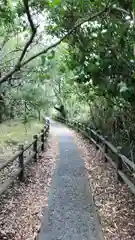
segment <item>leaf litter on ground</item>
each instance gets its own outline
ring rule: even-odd
[[[34,240],[40,228],[41,222],[42,212],[44,208],[47,208],[48,204],[48,190],[51,183],[52,177],[55,167],[55,163],[57,158],[58,152],[58,142],[57,137],[53,136],[50,133],[47,150],[42,156],[36,163],[32,163],[27,167],[25,171],[26,177],[25,183],[20,183],[16,181],[12,187],[1,197],[0,204],[0,240]]]
[[[109,162],[105,163],[103,156],[101,152],[96,150],[95,145],[91,144],[89,140],[83,138],[82,135],[73,131],[74,136],[74,140],[77,144],[80,151],[80,153],[84,160],[88,175],[89,183],[92,190],[93,195],[96,206],[98,211],[105,240],[135,240],[135,198],[128,188],[125,184],[121,184],[117,179],[115,170]]]

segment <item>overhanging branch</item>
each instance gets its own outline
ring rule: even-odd
[[[28,48],[31,44],[33,42],[34,36],[35,38],[37,28],[35,26],[33,22],[29,7],[28,2],[28,0],[23,0],[23,2],[25,9],[27,17],[28,20],[30,25],[31,31],[31,35],[29,39],[26,43],[19,59],[18,60],[17,64],[15,68],[20,67],[20,64],[24,57]]]
[[[33,55],[33,56],[26,60],[27,61],[21,62],[26,52],[28,47],[31,43],[36,33],[36,29],[34,26],[30,13],[28,5],[28,0],[23,0],[27,15],[32,31],[32,34],[29,40],[26,44],[19,60],[16,66],[4,76],[3,75],[0,79],[0,84],[4,82],[8,81],[8,79],[12,77],[13,74],[19,70],[24,66],[33,60],[41,55],[46,53],[53,48],[54,48],[62,42],[74,32],[74,30],[75,30],[83,24],[89,21],[91,21],[102,15],[104,13],[111,7],[107,6],[101,11],[93,15],[81,20],[75,24],[75,26],[71,29],[60,39],[45,49],[44,49],[38,53]]]
[[[26,43],[18,60],[16,64],[12,70],[10,71],[4,76],[0,78],[0,84],[7,81],[12,78],[13,74],[18,71],[19,71],[22,66],[21,64],[24,57],[26,53],[28,48],[31,44],[32,43],[34,38],[36,34],[37,29],[34,24],[32,18],[29,7],[28,2],[28,0],[23,0],[23,2],[24,6],[28,21],[29,21],[30,26],[31,30],[31,34],[30,37]]]
[[[23,61],[22,66],[26,65],[28,63],[39,56],[46,53],[51,49],[55,47],[65,40],[67,37],[71,35],[74,31],[75,30],[83,24],[89,21],[91,21],[95,19],[97,17],[103,14],[107,9],[106,7],[105,9],[97,13],[90,17],[90,16],[80,21],[78,22],[80,23],[76,23],[74,27],[67,32],[67,34],[66,34],[59,40],[45,49],[34,55],[24,62]]]
[[[130,12],[126,10],[119,7],[114,7],[114,6],[110,9],[113,11],[123,13],[125,15],[130,16],[131,20],[133,19],[133,15],[132,12]]]

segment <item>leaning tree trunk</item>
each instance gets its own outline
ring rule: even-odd
[[[60,112],[61,116],[61,117],[65,119],[66,117],[66,112],[64,106],[65,105],[61,105],[58,109],[58,107],[54,107],[56,110]]]

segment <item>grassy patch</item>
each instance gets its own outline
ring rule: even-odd
[[[0,127],[0,160],[5,160],[3,159],[13,155],[17,150],[19,144],[25,144],[25,145],[32,141],[33,137],[33,135],[39,133],[43,127],[43,123],[35,121],[32,121],[28,123],[25,125],[18,121],[8,121],[6,122],[1,124]]]

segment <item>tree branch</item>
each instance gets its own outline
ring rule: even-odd
[[[9,80],[7,79],[9,78],[16,72],[21,68],[27,64],[31,61],[43,54],[47,53],[47,52],[53,48],[54,48],[62,42],[74,32],[74,30],[75,30],[83,24],[89,21],[91,21],[100,16],[108,10],[111,8],[108,6],[106,6],[103,10],[91,16],[89,16],[86,18],[76,23],[74,27],[72,28],[60,39],[45,49],[44,49],[38,53],[33,55],[33,56],[28,59],[22,63],[21,62],[21,61],[23,58],[28,47],[31,43],[31,41],[34,37],[32,39],[33,33],[31,37],[24,48],[24,50],[17,65],[10,71],[4,76],[0,78],[0,84]],[[32,24],[33,23],[31,18],[29,14],[30,14],[29,11],[27,0],[23,0],[23,1],[25,5],[26,11],[30,24]],[[35,25],[31,25],[31,29],[35,31],[33,27]],[[34,35],[35,37],[35,34]]]
[[[32,19],[32,18],[29,7],[28,2],[30,0],[23,0],[23,5],[24,3],[25,10],[27,17],[28,20],[30,25],[31,31],[31,35],[29,39],[26,43],[20,56],[16,64],[12,70],[10,71],[4,76],[0,78],[0,84],[7,81],[12,78],[12,76],[15,72],[19,71],[22,66],[21,67],[21,63],[26,53],[28,48],[31,44],[32,43],[37,31],[37,28],[36,28]]]
[[[90,17],[90,16],[80,21],[78,22],[80,23],[76,23],[74,27],[67,32],[62,38],[50,46],[38,53],[34,55],[24,62],[23,61],[22,66],[26,65],[28,63],[37,57],[48,52],[50,49],[54,48],[62,42],[74,32],[74,30],[75,30],[83,24],[89,21],[91,21],[103,14],[107,9],[106,7],[105,9],[97,13]]]
[[[29,7],[28,2],[30,0],[23,0],[23,2],[25,9],[27,17],[28,20],[30,25],[31,31],[31,35],[29,39],[26,43],[19,59],[18,58],[17,66],[15,67],[20,66],[20,64],[24,57],[28,48],[31,44],[33,42],[34,36],[35,38],[37,28],[35,26],[33,22]]]
[[[128,16],[129,15],[132,20],[133,18],[133,17],[132,13],[124,9],[118,7],[114,7],[114,6],[110,9],[112,10],[123,13],[124,14]]]

